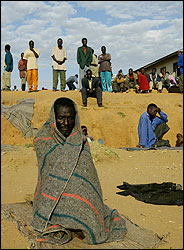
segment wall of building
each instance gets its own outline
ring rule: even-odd
[[[152,71],[152,68],[156,68],[157,69],[157,73],[160,73],[161,72],[161,68],[166,67],[166,71],[169,71],[170,74],[174,73],[173,72],[173,65],[175,62],[176,64],[178,60],[178,56],[177,55],[175,56],[171,57],[173,58],[168,58],[167,60],[167,57],[164,61],[153,64],[147,68],[146,66],[145,71],[145,73],[148,74]]]

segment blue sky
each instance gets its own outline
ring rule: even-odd
[[[5,44],[10,44],[14,62],[14,69],[12,73],[12,88],[15,84],[20,91],[20,84],[19,73],[17,66],[21,53],[27,49],[29,40],[33,40],[36,48],[40,51],[40,56],[38,60],[38,67],[39,81],[38,88],[40,89],[44,86],[45,88],[52,89],[52,65],[51,52],[59,37],[63,39],[67,54],[68,59],[66,62],[67,70],[66,74],[67,78],[79,72],[79,68],[76,60],[77,48],[82,45],[80,40],[86,36],[88,40],[88,46],[92,47],[97,55],[101,54],[100,49],[102,45],[106,46],[107,52],[111,54],[112,70],[115,75],[121,68],[125,75],[130,67],[136,69],[171,53],[178,50],[183,47],[183,1],[1,1],[1,77],[3,72],[4,48]]]

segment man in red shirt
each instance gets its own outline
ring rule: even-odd
[[[18,63],[18,68],[21,81],[21,87],[22,91],[25,91],[26,88],[27,74],[25,63],[25,60],[23,59],[24,53],[21,53],[21,58]]]
[[[140,69],[140,70],[141,71],[137,70],[138,80],[139,85],[139,89],[141,92],[142,93],[148,93],[149,89],[149,83],[144,73],[144,67]]]

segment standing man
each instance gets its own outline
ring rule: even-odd
[[[60,37],[57,41],[58,46],[55,46],[52,51],[52,55],[51,56],[53,60],[52,66],[53,70],[53,91],[55,91],[57,90],[58,80],[58,74],[60,74],[60,90],[64,92],[65,92],[66,82],[66,67],[65,62],[67,59],[66,51],[64,47],[63,46],[63,41]]]
[[[76,85],[75,87],[74,82],[77,84],[78,84],[78,75],[77,74],[74,76],[70,76],[66,81],[67,87],[68,85],[69,90],[75,90],[76,89]]]
[[[2,82],[3,86],[2,90],[6,90],[10,91],[11,85],[11,73],[13,70],[13,59],[12,55],[10,51],[10,47],[11,48],[9,44],[8,44],[6,45],[5,46],[5,52],[6,52],[4,60],[4,70],[2,78]]]
[[[146,147],[147,148],[155,146],[155,147],[166,146],[170,147],[169,141],[167,140],[163,140],[162,138],[165,133],[170,129],[166,123],[168,122],[167,115],[163,112],[161,110],[156,104],[152,103],[148,105],[147,110],[147,111],[142,114],[139,121],[138,129],[139,139],[139,144],[136,146],[142,148]],[[155,116],[158,112],[159,116]]]
[[[106,53],[106,47],[104,46],[101,47],[102,54],[98,56],[98,63],[100,64],[99,69],[99,71],[102,83],[102,87],[104,92],[109,91],[107,92],[112,92],[111,79],[112,70],[111,68],[111,64],[110,59],[111,61],[111,55],[108,53]],[[107,83],[107,88],[106,86]]]
[[[24,59],[23,60],[24,54],[25,53],[21,53],[21,58],[18,63],[19,77],[20,75],[21,83],[21,90],[24,91],[25,91],[26,87],[27,75],[26,67],[26,63]]]
[[[178,51],[178,60],[179,74],[178,84],[180,92],[182,93],[183,91],[183,49],[182,49]]]
[[[102,104],[102,90],[100,86],[100,79],[95,77],[92,77],[92,72],[89,68],[86,72],[86,78],[85,76],[82,80],[82,88],[81,92],[82,94],[82,98],[83,106],[86,107],[87,107],[87,99],[88,97],[92,97],[97,98],[97,103],[99,107],[103,107]]]
[[[92,76],[95,77],[99,77],[99,69],[97,56],[98,55],[94,54],[94,50],[92,48],[92,61],[90,67],[90,68],[92,72]]]
[[[77,62],[79,65],[79,79],[78,90],[81,90],[82,88],[82,79],[83,79],[85,75],[87,70],[91,68],[90,67],[92,60],[92,48],[87,46],[87,38],[83,38],[82,41],[83,46],[79,47],[77,50]]]
[[[156,73],[156,68],[152,68],[152,71],[148,76],[149,87],[150,86],[149,92],[152,92],[152,89],[157,89],[158,93],[161,93],[162,91],[162,84],[159,74]]]
[[[38,87],[38,68],[37,59],[38,59],[40,54],[38,50],[39,49],[34,48],[34,41],[30,40],[29,43],[29,47],[24,53],[24,57],[22,58],[26,60],[26,67],[25,67],[27,71],[27,79],[29,87],[29,92],[36,92]],[[33,86],[34,83],[34,88]]]

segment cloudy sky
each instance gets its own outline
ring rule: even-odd
[[[76,74],[79,70],[76,60],[77,49],[81,44],[81,39],[85,36],[88,40],[88,46],[92,47],[97,55],[101,54],[101,46],[105,45],[111,56],[112,67],[114,75],[121,68],[126,75],[130,67],[136,69],[171,53],[183,47],[183,1],[1,1],[1,77],[3,72],[4,50],[5,44],[10,44],[14,62],[14,69],[12,73],[12,88],[15,84],[20,90],[20,81],[17,66],[21,53],[27,49],[29,40],[34,40],[35,46],[40,52],[40,56],[38,60],[39,70],[39,83],[38,87],[40,90],[43,86],[52,90],[52,65],[51,52],[59,37],[63,39],[67,54],[68,59],[66,62],[67,70],[66,77]]]

